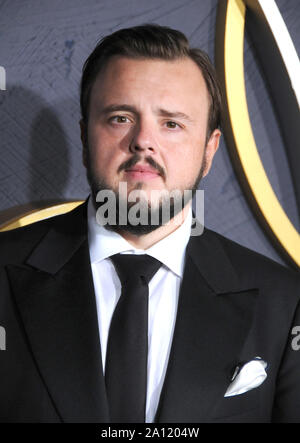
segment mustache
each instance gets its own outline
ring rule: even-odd
[[[120,165],[118,169],[118,173],[124,170],[128,169],[132,167],[140,161],[141,161],[142,157],[137,153],[135,153],[132,157]],[[152,157],[145,157],[144,160],[157,171],[162,177],[165,181],[166,175],[164,168],[159,165]]]

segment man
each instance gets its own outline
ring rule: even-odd
[[[204,52],[190,48],[185,37],[178,31],[154,25],[119,30],[102,40],[89,57],[84,67],[81,89],[83,160],[91,188],[91,195],[87,202],[69,213],[23,228],[1,234],[1,278],[0,323],[6,330],[6,350],[1,352],[0,421],[21,422],[193,422],[300,422],[300,359],[295,332],[299,324],[299,278],[297,274],[207,229],[200,235],[193,235],[191,199],[184,199],[184,190],[190,190],[195,194],[200,179],[208,173],[219,143],[220,95],[213,68]],[[141,258],[158,267],[149,279],[139,266]],[[105,206],[110,195],[116,196],[111,205]],[[170,216],[163,222],[168,201]],[[113,205],[113,218],[108,217],[103,208],[110,212]],[[179,191],[173,199],[166,198],[175,190]],[[138,221],[141,215],[148,217],[146,223]],[[130,198],[137,190],[140,197],[136,200]]]

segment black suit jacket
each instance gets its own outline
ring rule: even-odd
[[[185,270],[180,292],[177,318],[167,371],[155,420],[160,423],[209,422],[300,422],[300,351],[292,350],[292,327],[300,324],[299,303],[300,287],[298,274],[205,228],[201,236],[191,238],[187,247]],[[0,351],[0,422],[109,422],[104,383],[96,308],[87,237],[86,203],[69,213],[39,222],[33,225],[0,234],[0,325],[6,329],[6,350]],[[268,363],[267,378],[259,387],[238,396],[223,398],[236,365],[253,360],[257,355]]]

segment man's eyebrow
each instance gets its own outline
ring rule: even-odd
[[[113,104],[109,105],[104,107],[105,108],[100,109],[100,113],[103,114],[108,114],[113,112],[124,111],[130,112],[135,114],[139,114],[138,113],[137,109],[133,106],[124,104]]]
[[[160,108],[157,113],[162,116],[170,118],[177,118],[186,120],[190,122],[193,122],[192,118],[190,117],[186,114],[182,112],[178,111],[171,111]]]

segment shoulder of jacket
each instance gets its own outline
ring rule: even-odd
[[[275,281],[280,281],[281,284],[286,280],[290,282],[294,282],[296,285],[300,285],[300,270],[292,267],[285,266],[260,253],[238,243],[216,232],[209,229],[205,229],[205,235],[207,235],[208,239],[213,238],[219,242],[222,246],[233,267],[239,270],[239,272],[242,276],[247,274],[248,276],[255,275],[267,282],[268,279],[272,279]]]

